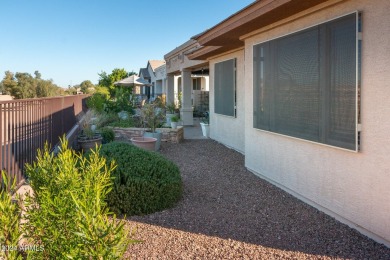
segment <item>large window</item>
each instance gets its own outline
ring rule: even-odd
[[[254,46],[254,127],[260,129],[307,140],[357,151],[358,97],[358,86],[357,77],[360,52],[357,47],[357,14],[352,14],[323,24]]]
[[[236,59],[232,59],[226,61],[220,62],[215,64],[214,83],[214,87],[215,113],[235,117],[236,89]]]

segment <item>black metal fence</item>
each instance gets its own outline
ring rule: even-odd
[[[19,184],[24,178],[24,167],[25,163],[32,163],[36,158],[38,148],[43,148],[46,141],[52,146],[57,144],[61,136],[71,130],[73,126],[77,123],[77,117],[81,112],[86,110],[86,99],[89,95],[77,95],[75,96],[69,96],[49,98],[0,101],[0,135],[1,141],[0,158],[1,160],[0,165],[1,169],[6,171],[11,178],[16,178]]]

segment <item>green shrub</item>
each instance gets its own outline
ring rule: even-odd
[[[117,167],[112,173],[114,178],[114,183],[112,191],[108,194],[107,199],[108,205],[112,211],[119,214],[136,215],[148,214],[171,207],[181,198],[182,192],[182,182],[180,172],[177,166],[172,162],[157,153],[146,151],[126,143],[113,142],[103,146],[100,151],[100,155],[104,156],[107,160],[107,164],[115,160]]]
[[[119,127],[126,128],[135,127],[135,126],[134,122],[132,118],[127,118],[129,119],[121,119],[110,123],[107,125],[114,127]]]
[[[103,111],[105,106],[106,98],[103,94],[99,93],[94,93],[93,95],[88,98],[87,103],[88,108],[96,110],[97,112],[101,112]]]
[[[79,156],[76,152],[68,148],[68,144],[64,137],[61,141],[61,148],[56,158],[50,151],[47,144],[44,150],[38,152],[37,162],[26,166],[28,178],[36,196],[26,198],[26,223],[24,232],[28,240],[44,251],[28,251],[30,259],[120,259],[130,243],[134,241],[128,239],[128,233],[124,228],[124,221],[118,221],[115,216],[108,213],[105,200],[112,186],[111,173],[115,167],[113,163],[106,164],[106,160],[98,155],[98,152],[92,151],[88,158]]]
[[[104,128],[99,129],[100,134],[101,132],[102,139],[102,143],[105,144],[114,141],[115,137],[115,133],[114,132],[111,128],[106,127],[102,127]]]
[[[2,183],[2,187],[0,187],[0,259],[22,259],[22,255],[18,248],[18,244],[21,237],[20,225],[21,213],[21,208],[19,204],[19,196],[15,194],[15,202],[12,201],[12,197],[11,193],[14,192],[15,186],[15,178],[13,182],[4,172],[5,171],[1,171]]]
[[[115,113],[111,113],[101,112],[103,113],[99,113],[97,117],[98,119],[96,123],[97,127],[100,128],[107,126],[111,123],[117,121],[119,121],[119,118],[117,114]]]

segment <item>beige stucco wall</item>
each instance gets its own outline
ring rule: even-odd
[[[245,151],[244,133],[245,117],[245,107],[244,102],[245,98],[244,77],[244,50],[241,50],[222,56],[217,57],[210,60],[210,72],[209,83],[210,91],[209,95],[210,121],[210,138],[220,142],[242,153]],[[214,113],[214,65],[219,62],[228,60],[236,58],[236,98],[237,100],[236,105],[237,107],[236,118],[217,114]]]
[[[156,80],[162,80],[166,79],[166,64],[160,66],[155,69]]]
[[[248,57],[245,62],[245,109],[245,144],[246,166],[257,174],[275,183],[304,200],[374,238],[390,246],[390,104],[390,0],[350,0],[305,16],[289,23],[251,37],[245,40],[245,56]],[[362,74],[361,106],[362,123],[361,152],[355,153],[261,131],[253,128],[253,101],[252,97],[253,89],[253,45],[283,35],[350,13],[357,10],[363,11]],[[218,135],[217,131],[227,126],[232,129],[227,119],[213,118],[212,137],[231,143],[223,133]]]
[[[195,60],[189,60],[187,56],[185,54],[199,46],[197,42],[193,40],[189,40],[189,41],[176,48],[164,56],[164,58],[166,62],[166,73],[178,74],[181,71],[188,68],[195,67],[198,65],[205,64],[205,61]]]

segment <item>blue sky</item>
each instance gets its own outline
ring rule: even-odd
[[[209,28],[253,2],[255,0],[200,0],[196,1],[180,0],[107,0],[103,1],[71,0],[33,0],[0,0],[0,71],[2,80],[5,71],[34,73],[37,69],[44,79],[53,79],[54,83],[63,87],[79,84],[84,80],[90,80],[96,84],[98,80],[98,74],[102,71],[110,72],[115,68],[123,68],[129,71],[138,72],[140,67],[145,67],[149,59],[162,59],[165,54],[186,41],[191,37]]]

